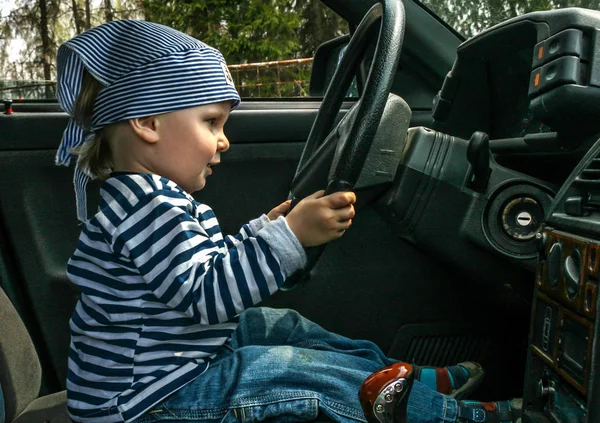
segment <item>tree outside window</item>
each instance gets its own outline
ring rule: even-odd
[[[295,97],[308,96],[308,85],[314,52],[321,43],[348,32],[347,24],[318,0],[301,1],[295,0],[93,0],[0,0],[1,21],[0,48],[0,91],[5,99],[8,93],[18,97],[51,99],[55,97],[56,52],[59,45],[73,36],[99,24],[117,19],[141,19],[167,25],[193,36],[220,50],[230,66],[238,88],[244,97]],[[21,89],[6,89],[16,86]]]

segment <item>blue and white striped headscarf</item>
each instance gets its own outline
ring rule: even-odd
[[[84,68],[105,87],[96,98],[90,129],[92,133],[110,124],[125,120],[159,114],[221,101],[233,100],[232,110],[240,104],[240,98],[222,55],[219,51],[189,36],[166,26],[144,21],[120,20],[103,24],[77,36],[60,46],[57,55],[57,72],[58,76],[57,97],[61,106],[71,117],[63,136],[56,158],[56,164],[69,166],[72,150],[79,147],[88,139],[82,128],[73,120],[74,104],[80,92]],[[92,176],[86,169],[81,169],[77,164],[74,179],[77,202],[77,213],[79,220],[85,221],[87,216],[85,191],[87,183]]]

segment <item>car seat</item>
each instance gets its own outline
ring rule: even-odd
[[[2,289],[0,290],[0,384],[3,394],[5,406],[6,423],[70,423],[66,406],[66,390],[42,397],[38,397],[41,385],[41,365],[35,348],[24,324],[14,307]]]

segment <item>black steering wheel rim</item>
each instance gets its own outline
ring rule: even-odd
[[[304,147],[291,187],[291,192],[295,199],[306,195],[296,195],[295,189],[306,175],[310,173],[310,161],[314,159],[318,149],[332,131],[334,122],[345,99],[345,95],[367,50],[370,34],[376,24],[381,23],[376,48],[366,82],[347,136],[348,140],[338,152],[338,159],[331,170],[328,185],[334,180],[346,182],[350,190],[355,185],[365,161],[381,119],[395,75],[401,53],[405,27],[405,15],[402,0],[382,0],[370,8],[361,21],[354,33],[329,85]]]
[[[352,119],[344,119],[338,126],[342,124],[348,125],[349,129],[337,147],[336,156],[331,166],[327,183],[326,194],[353,189],[364,165],[380,122],[393,83],[401,52],[405,27],[405,15],[402,0],[381,0],[369,9],[362,19],[353,35],[328,87],[302,153],[290,191],[292,202],[290,210],[304,197],[311,194],[306,188],[314,185],[311,180],[311,168],[319,159],[319,147],[323,147],[327,138],[333,133],[333,126],[343,103],[347,91],[366,53],[372,31],[380,24],[376,48],[362,95],[356,106]],[[322,246],[307,249],[307,265],[300,271],[288,278],[283,289],[291,289],[308,275],[326,247]]]

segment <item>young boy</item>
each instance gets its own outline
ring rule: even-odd
[[[335,421],[365,421],[357,395],[361,383],[374,371],[393,363],[371,342],[351,340],[326,331],[292,311],[252,307],[276,291],[290,274],[305,265],[304,247],[323,244],[341,236],[351,226],[355,194],[348,192],[324,196],[320,191],[304,199],[291,212],[287,201],[242,228],[238,235],[223,237],[213,211],[189,195],[203,188],[230,144],[222,130],[230,112],[240,101],[221,53],[199,41],[164,26],[141,21],[114,21],[81,34],[60,47],[58,54],[58,99],[71,118],[57,155],[58,164],[68,164],[72,151],[78,155],[75,177],[78,217],[85,222],[77,248],[67,266],[67,274],[82,292],[70,323],[71,340],[67,386],[69,414],[75,422],[228,421],[257,421],[276,417],[278,421],[304,421],[314,419],[319,411]],[[467,406],[430,388],[444,386],[446,393],[464,394],[484,375],[480,368],[468,363],[444,369],[421,368],[409,400],[408,412],[412,422],[436,422],[478,417],[468,410],[483,410],[481,403]],[[103,179],[99,210],[90,220],[86,217],[85,186],[90,177]]]

